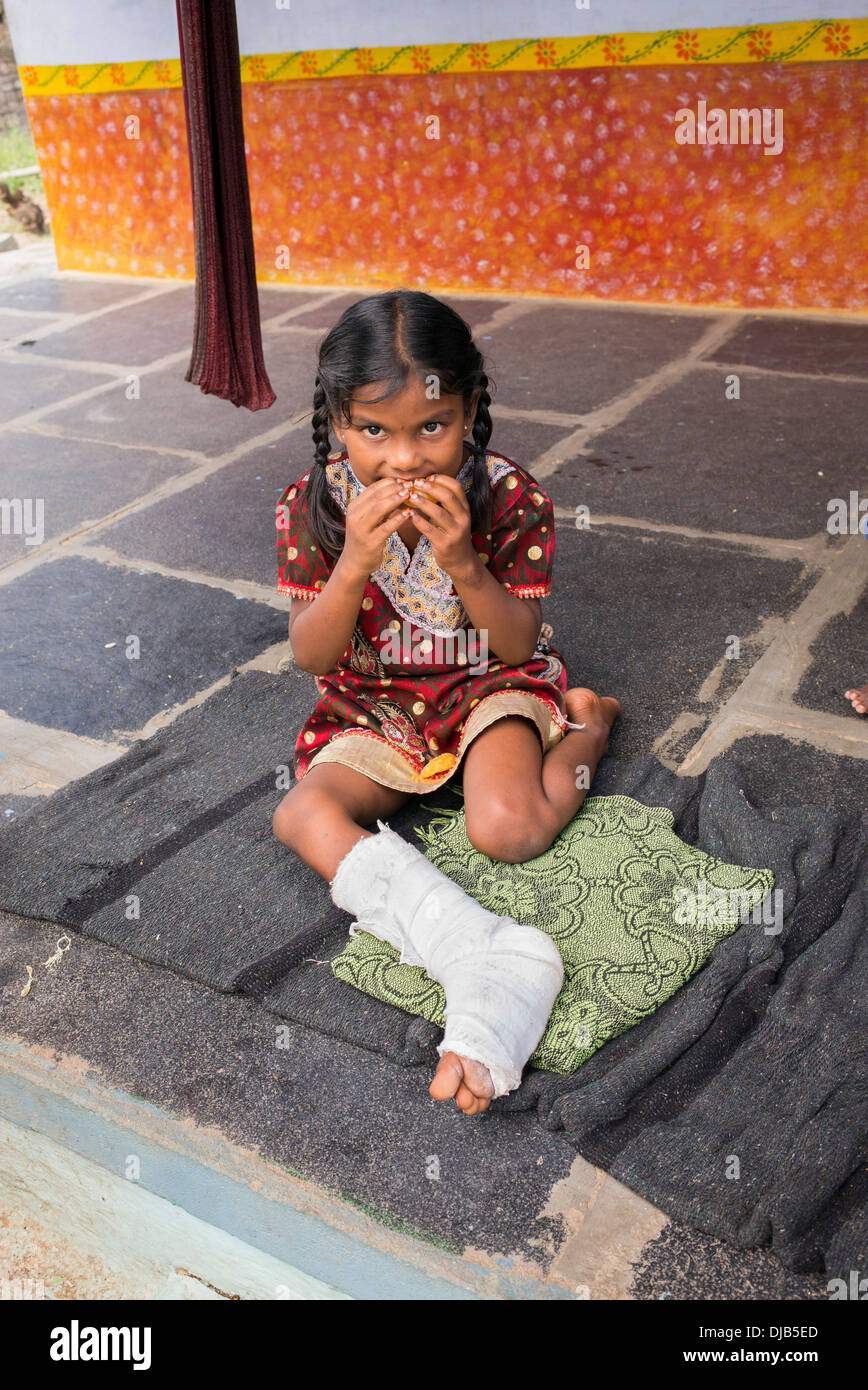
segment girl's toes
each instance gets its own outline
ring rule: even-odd
[[[434,1099],[443,1100],[453,1098],[458,1106],[465,1114],[472,1115],[488,1108],[494,1090],[494,1086],[487,1068],[482,1064],[448,1051],[441,1058],[428,1091]]]
[[[469,1116],[477,1114],[487,1109],[490,1104],[488,1099],[478,1097],[465,1086],[461,1086],[455,1097],[456,1102],[463,1113]]]
[[[465,1114],[475,1114],[488,1108],[494,1088],[488,1069],[478,1062],[461,1057],[464,1076],[464,1082],[456,1094],[456,1101]]]
[[[465,1083],[476,1099],[488,1101],[492,1096],[494,1088],[489,1071],[482,1063],[466,1058],[461,1058]]]
[[[455,1102],[462,1111],[467,1114],[475,1114],[479,1106],[478,1099],[468,1087],[466,1084],[462,1083],[459,1087],[455,1095]]]
[[[460,1110],[469,1115],[475,1114],[488,1107],[494,1088],[487,1068],[477,1062],[464,1058],[453,1052],[446,1052],[441,1058],[428,1092],[435,1099],[443,1101],[453,1097]]]
[[[463,1086],[463,1073],[460,1060],[455,1053],[447,1052],[441,1057],[436,1070],[434,1078],[429,1088],[429,1094],[435,1099],[444,1100],[456,1095],[457,1091]]]

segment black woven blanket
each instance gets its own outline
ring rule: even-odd
[[[592,785],[594,795],[619,793],[672,810],[679,837],[728,862],[771,867],[781,896],[782,930],[775,934],[748,922],[716,946],[707,964],[652,1016],[604,1046],[572,1076],[528,1070],[520,1090],[494,1103],[503,1113],[535,1107],[542,1125],[562,1133],[583,1155],[676,1219],[744,1247],[770,1245],[793,1270],[825,1270],[830,1278],[868,1267],[868,814],[814,805],[754,806],[736,756],[727,750],[698,778],[680,778],[650,756],[626,762],[605,756]],[[425,1063],[419,1084],[426,1087],[441,1030],[335,980],[328,963],[345,943],[349,918],[331,905],[326,885],[274,840],[270,823],[310,692],[297,677],[248,673],[110,765],[64,787],[0,831],[0,907],[86,933],[222,991],[248,993],[271,1012],[410,1065]],[[430,804],[419,797],[390,822],[407,838],[431,816]]]

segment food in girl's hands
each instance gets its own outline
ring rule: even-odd
[[[419,483],[411,483],[408,495],[408,501],[412,504],[418,501],[423,503],[428,502],[430,503],[434,500],[429,493],[424,490]]]

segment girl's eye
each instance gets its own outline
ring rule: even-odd
[[[427,429],[427,425],[433,425],[437,431],[443,427],[442,422],[430,421],[425,423],[422,429]],[[367,433],[370,430],[381,430],[380,426],[370,425],[363,428],[363,432]],[[368,438],[374,438],[374,435],[368,434]]]

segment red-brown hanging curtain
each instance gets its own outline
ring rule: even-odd
[[[176,0],[192,189],[196,279],[194,340],[191,361],[185,379],[200,385],[200,390],[254,410],[270,407],[276,398],[267,376],[263,356],[242,112],[239,44],[234,0]]]

